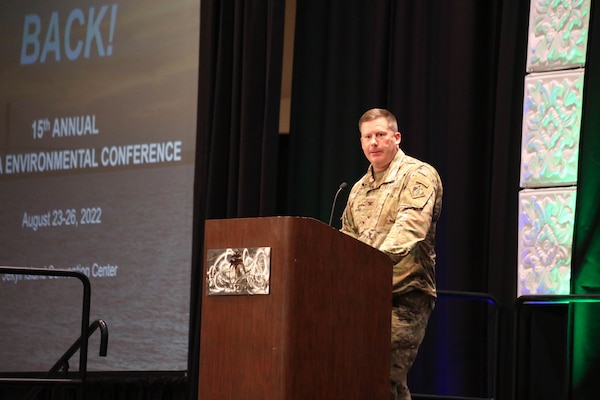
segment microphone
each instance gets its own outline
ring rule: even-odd
[[[329,222],[329,226],[332,226],[332,220],[334,212],[337,199],[339,194],[347,185],[347,183],[346,182],[342,182],[339,187],[334,197],[334,198],[330,215]]]

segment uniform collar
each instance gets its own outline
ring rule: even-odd
[[[385,170],[385,174],[380,183],[387,183],[391,182],[395,180],[401,165],[405,157],[405,153],[399,148],[387,169]],[[375,183],[373,167],[372,165],[369,165],[368,170],[368,179],[367,184],[371,185]]]

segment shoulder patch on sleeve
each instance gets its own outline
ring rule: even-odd
[[[417,199],[425,196],[426,195],[426,191],[427,185],[417,181],[410,189],[410,192],[413,199]]]

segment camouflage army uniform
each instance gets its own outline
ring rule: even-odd
[[[416,356],[419,346],[423,339],[429,317],[434,305],[436,295],[435,278],[435,228],[441,210],[442,196],[442,183],[436,170],[431,166],[405,154],[399,149],[389,167],[384,171],[374,174],[372,167],[352,188],[342,218],[342,231],[386,253],[394,261],[392,285],[393,298],[391,344],[391,399],[411,399],[406,380],[406,376]]]

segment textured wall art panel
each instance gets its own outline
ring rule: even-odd
[[[559,70],[582,66],[585,65],[587,40],[589,29],[589,15],[591,0],[531,0],[530,9],[527,64],[526,72]]]
[[[576,187],[551,189],[526,189],[519,192],[518,261],[518,281],[517,296],[537,294],[570,294],[571,259],[576,193]]]
[[[584,77],[584,69],[577,69],[568,71],[530,74],[525,79],[523,114],[521,159],[520,180],[520,187],[525,188],[567,186],[576,184],[578,163]]]

